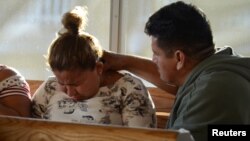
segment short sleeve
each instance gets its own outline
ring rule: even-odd
[[[0,82],[0,98],[1,98],[14,95],[19,95],[24,96],[30,99],[31,98],[30,93],[30,89],[28,84],[25,80],[24,77],[23,77],[19,75],[13,75],[15,76],[11,76],[7,78]]]
[[[150,95],[143,83],[137,78],[133,77],[130,75],[126,74],[123,80],[123,84],[121,89],[123,89],[124,94],[122,100],[123,101],[122,116],[123,122],[125,126],[134,127],[146,127],[155,128],[156,126],[156,116],[154,104]]]
[[[34,94],[32,98],[32,116],[36,118],[42,118],[47,119],[49,118],[48,115],[47,111],[48,105],[50,98],[53,94],[54,89],[55,91],[55,86],[54,88],[53,83],[56,83],[56,79],[54,77],[50,77],[49,79],[41,84]]]

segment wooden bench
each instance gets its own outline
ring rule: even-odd
[[[165,128],[166,123],[168,119],[170,111],[171,111],[172,106],[174,102],[175,97],[171,94],[164,91],[158,88],[150,87],[148,89],[150,93],[155,104],[156,109],[157,113],[157,127],[160,128]],[[31,94],[35,94],[34,93],[38,87],[42,84],[43,81],[39,80],[27,80],[28,84],[29,83],[31,91]]]
[[[0,116],[0,140],[3,141],[191,141],[190,133],[179,130],[154,129],[150,128],[133,128],[129,127],[101,125],[72,123],[60,122],[51,121],[39,119],[4,116]]]
[[[175,97],[175,96],[162,90],[158,88],[148,88],[149,91],[154,102],[156,108],[157,122],[157,127],[160,128],[165,128],[167,121],[169,118],[170,112],[174,103]]]

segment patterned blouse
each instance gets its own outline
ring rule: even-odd
[[[143,84],[139,79],[134,77],[129,74],[126,74],[121,78],[111,87],[104,86],[100,88],[97,94],[93,97],[87,100],[77,101],[72,100],[68,95],[63,92],[58,90],[58,85],[57,81],[55,77],[50,78],[39,87],[32,98],[33,104],[32,108],[34,117],[39,118],[47,119],[56,121],[71,122],[83,123],[104,124],[121,125],[131,127],[146,127],[155,128],[157,123],[156,122],[156,117],[154,104],[149,93],[146,88]]]
[[[30,89],[28,83],[26,82],[24,77],[17,73],[17,75],[14,75],[9,77],[5,79],[0,82],[0,98],[1,98],[14,95],[21,95],[26,97],[30,99],[31,98],[30,93]],[[8,69],[7,66],[1,65],[0,63],[0,74],[3,69]]]

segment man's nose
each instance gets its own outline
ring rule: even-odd
[[[157,63],[157,59],[155,55],[152,56],[152,61],[155,63]]]

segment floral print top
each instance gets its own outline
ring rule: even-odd
[[[72,122],[83,123],[106,124],[119,125],[131,127],[146,127],[155,128],[157,123],[156,122],[156,117],[154,104],[149,93],[146,88],[141,81],[137,78],[126,73],[123,77],[118,80],[112,87],[105,86],[100,88],[97,94],[93,97],[87,100],[75,101],[63,92],[58,90],[58,85],[57,81],[55,77],[50,78],[39,87],[32,98],[33,106],[32,105],[33,112],[33,116],[37,118],[47,119],[55,121]]]

